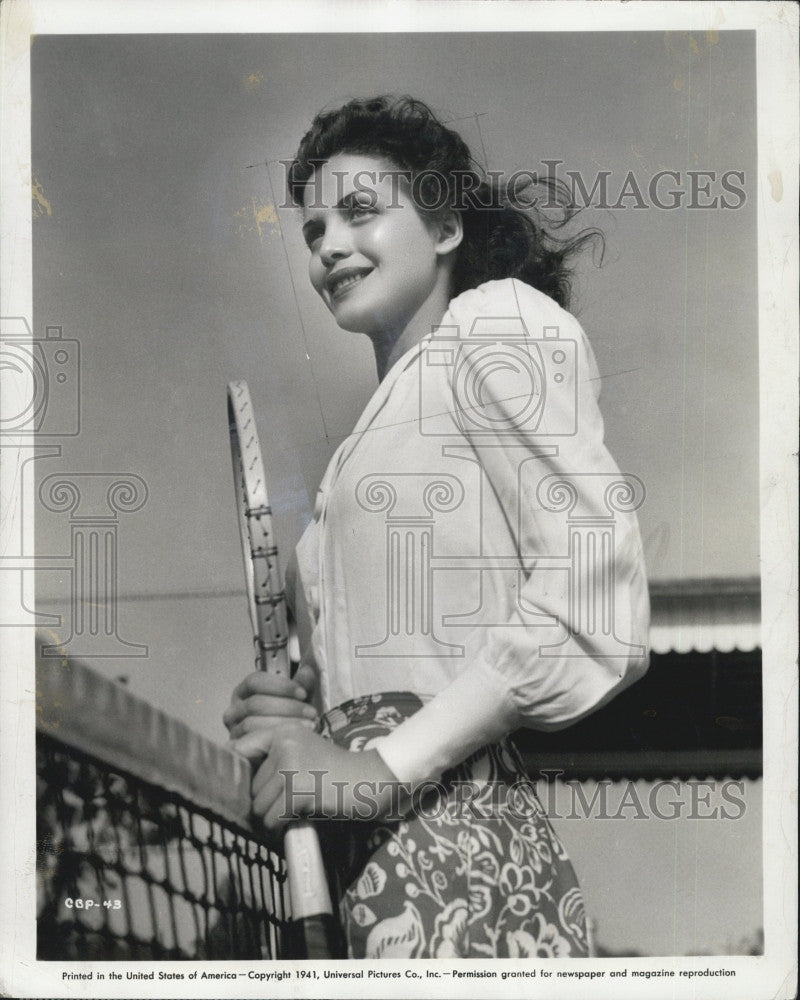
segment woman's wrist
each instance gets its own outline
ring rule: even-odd
[[[396,819],[405,813],[410,805],[410,788],[402,784],[383,759],[378,750],[373,748],[362,751],[354,755],[358,760],[359,777],[353,785],[350,805],[352,818],[365,820]]]
[[[418,711],[386,736],[374,741],[373,746],[397,781],[412,792],[425,781],[438,781],[444,771],[457,765],[481,747],[501,739],[519,726],[520,717],[511,692],[484,662],[476,661]]]
[[[313,808],[307,798],[305,807],[318,817],[329,819],[365,821],[377,821],[390,818],[399,819],[408,809],[410,802],[410,790],[400,782],[375,749],[366,749],[362,751],[349,751],[329,744],[328,760],[318,768],[309,771],[316,783]]]

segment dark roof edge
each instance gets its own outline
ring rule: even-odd
[[[690,578],[649,581],[650,596],[654,598],[671,597],[713,596],[726,595],[761,596],[761,577],[724,577]]]
[[[547,780],[658,780],[662,779],[695,780],[757,779],[763,776],[763,756],[761,748],[729,750],[619,751],[579,752],[560,752],[544,753],[523,750],[522,754],[526,769],[531,777]]]

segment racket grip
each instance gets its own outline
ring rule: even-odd
[[[284,839],[284,851],[287,867],[292,917],[287,933],[287,949],[292,958],[333,958],[342,956],[342,947],[338,922],[334,916],[318,835],[311,823],[304,821],[291,824],[286,831]]]
[[[339,924],[332,914],[326,914],[289,921],[284,933],[284,953],[286,958],[315,960],[334,959],[345,957]]]

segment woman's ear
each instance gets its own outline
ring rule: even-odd
[[[448,254],[455,250],[461,243],[463,239],[463,227],[461,214],[453,209],[444,210],[435,222],[436,242],[436,253],[442,255]]]

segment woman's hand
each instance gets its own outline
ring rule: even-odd
[[[239,752],[242,739],[251,733],[264,731],[289,724],[313,729],[318,719],[318,713],[308,702],[313,695],[316,678],[314,670],[309,665],[300,665],[293,679],[260,671],[248,675],[234,690],[230,704],[224,713],[223,720],[229,732],[232,749]],[[245,744],[251,751],[245,755],[256,761],[264,755],[256,750],[257,744]]]
[[[267,830],[278,832],[289,822],[312,813],[326,818],[373,820],[397,814],[399,786],[396,778],[375,750],[353,752],[339,748],[330,741],[290,721],[281,725],[253,730],[238,741],[238,751],[251,759],[263,759],[252,781],[253,812],[262,818]]]

